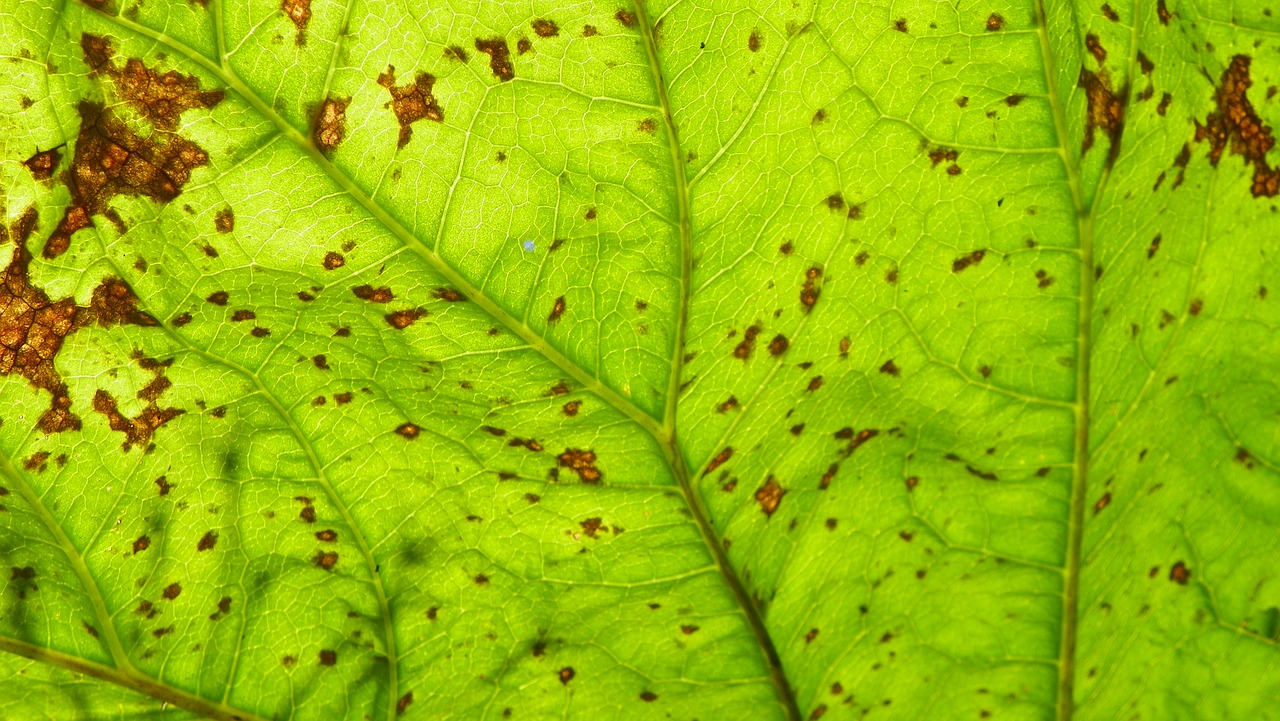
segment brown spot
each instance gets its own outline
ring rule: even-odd
[[[639,696],[641,700],[647,703],[651,703],[658,699],[658,695],[650,691],[645,691],[641,692]]]
[[[477,50],[490,55],[489,66],[493,75],[503,82],[508,81],[514,78],[514,69],[509,56],[509,48],[505,39],[500,36],[488,39],[476,39],[474,45]]]
[[[789,347],[789,342],[785,335],[778,334],[770,341],[769,348],[770,354],[776,357],[786,352]]]
[[[997,475],[993,472],[983,471],[971,465],[966,464],[966,471],[976,477],[989,481],[998,481]]]
[[[557,322],[566,310],[565,296],[559,296],[554,302],[553,307],[548,316],[548,322],[553,323]]]
[[[1100,512],[1110,504],[1113,495],[1109,492],[1106,492],[1098,499],[1093,508],[1095,515]]]
[[[578,414],[582,404],[582,401],[570,401],[563,406],[562,410],[564,414],[569,417],[574,417]]]
[[[896,377],[900,375],[900,368],[894,363],[893,359],[888,359],[879,369],[879,371]]]
[[[344,256],[336,252],[331,251],[326,253],[323,259],[322,264],[325,269],[330,271],[344,266],[346,263]]]
[[[596,454],[590,449],[585,450],[573,448],[568,448],[556,458],[558,467],[570,469],[577,474],[583,483],[594,485],[599,483],[602,478],[602,474],[596,466]]]
[[[136,134],[122,121],[100,104],[83,101],[78,106],[81,122],[71,168],[65,179],[71,196],[63,216],[41,253],[46,259],[56,258],[69,248],[72,235],[79,230],[93,225],[91,215],[112,213],[109,204],[115,196],[146,197],[163,204],[177,197],[195,169],[208,164],[208,155],[196,144],[174,133],[163,132],[144,138]]]
[[[474,576],[473,581],[476,585],[486,586],[491,582],[488,576],[484,574],[478,574]]]
[[[755,339],[759,335],[761,328],[759,324],[753,324],[744,331],[743,340],[735,347],[733,355],[737,358],[745,360],[749,358],[754,348]]]
[[[1159,20],[1162,25],[1167,25],[1173,14],[1167,9],[1165,0],[1157,0],[1157,11]]]
[[[630,28],[635,26],[637,22],[636,14],[635,15],[624,8],[619,8],[616,12],[614,16],[624,27]]]
[[[735,450],[731,447],[726,447],[714,458],[709,462],[702,474],[703,478],[714,471],[730,459],[731,459]]]
[[[331,370],[327,361],[327,357],[323,354],[318,354],[312,357],[313,365],[318,369],[325,371]]]
[[[61,154],[56,147],[45,151],[38,151],[22,163],[28,170],[36,181],[48,180],[53,174],[61,160]]]
[[[748,39],[747,45],[750,52],[754,53],[759,51],[763,42],[762,38],[759,33],[758,29],[754,28],[753,29]]]
[[[655,120],[652,118],[645,118],[637,123],[637,131],[652,135],[656,132],[657,125]]]
[[[345,134],[346,110],[351,99],[326,98],[320,107],[316,114],[312,136],[317,147],[326,154],[331,152],[344,140]]]
[[[405,693],[397,702],[396,707],[397,716],[402,715],[413,702],[414,698],[412,691]]]
[[[1165,116],[1172,99],[1171,93],[1165,92],[1157,106],[1156,111],[1160,116]]]
[[[765,484],[758,489],[754,495],[755,499],[760,505],[762,512],[767,516],[771,517],[778,507],[783,497],[788,492],[779,485],[774,477],[771,474],[767,479]]]
[[[1198,316],[1203,308],[1203,300],[1198,298],[1191,300],[1188,311],[1191,316]]]
[[[158,404],[160,397],[172,384],[165,375],[165,370],[172,361],[158,363],[142,357],[134,357],[143,368],[154,375],[154,379],[136,393],[137,398],[147,403],[139,414],[131,419],[119,412],[117,402],[109,392],[100,389],[95,392],[92,405],[94,410],[106,417],[110,428],[124,435],[123,450],[127,453],[133,446],[148,447],[156,431],[178,416],[185,414],[185,410],[172,407],[161,409]]]
[[[318,552],[312,559],[314,564],[318,567],[326,571],[330,570],[337,564],[339,557],[336,552],[327,551]]]
[[[1150,75],[1154,69],[1154,64],[1143,52],[1139,51],[1136,56],[1141,72],[1145,75]]]
[[[135,555],[149,548],[151,542],[148,536],[144,535],[136,539],[133,544],[133,554]]]
[[[679,627],[683,635],[691,635],[697,632],[700,628],[699,626],[690,624],[686,624]]]
[[[1003,29],[1005,21],[1001,15],[993,13],[986,20],[985,28],[987,32],[995,32]]]
[[[1152,240],[1147,250],[1147,255],[1148,259],[1152,259],[1159,249],[1162,241],[1162,234],[1157,233]]]
[[[264,338],[270,335],[270,330],[266,328],[260,327],[254,327],[251,331],[251,335],[257,338]]]
[[[416,73],[414,82],[400,86],[395,86],[395,68],[388,64],[386,71],[378,75],[377,82],[389,91],[391,99],[384,107],[391,107],[400,126],[397,148],[404,148],[412,137],[412,124],[424,118],[437,122],[443,122],[443,113],[432,93],[436,78],[429,74],[421,72]]]
[[[186,312],[183,312],[173,317],[170,322],[174,327],[182,327],[190,323],[193,318],[191,314]]]
[[[597,538],[597,534],[603,526],[601,517],[593,517],[580,522],[580,526],[585,534],[589,537],[593,539]]]
[[[809,630],[806,634],[804,639],[806,644],[810,644],[819,634],[821,630],[814,628]]]
[[[167,481],[167,477],[163,475],[154,480],[154,484],[158,487],[158,496],[166,496],[174,486]]]
[[[885,277],[885,281],[890,284],[896,284],[899,279],[899,272],[897,268],[893,268],[886,272]]]
[[[839,464],[831,464],[827,470],[820,479],[819,489],[824,490],[829,487],[831,483],[834,479],[838,472],[839,468]]]
[[[807,269],[804,282],[799,296],[802,307],[806,313],[812,310],[820,295],[821,291],[817,284],[818,279],[822,277],[823,273],[821,269],[815,266]]]
[[[310,524],[316,522],[316,513],[314,508],[311,504],[306,505],[300,510],[299,517],[303,522]]]
[[[181,594],[182,590],[181,585],[175,582],[165,588],[162,593],[163,598],[171,601],[177,598]]]
[[[979,264],[985,256],[986,251],[980,249],[959,257],[954,260],[952,264],[952,270],[955,274],[961,272],[971,266]]]
[[[311,0],[281,0],[281,10],[296,27],[295,44],[302,47],[305,43],[305,31],[311,17]]]
[[[960,96],[955,99],[956,105],[961,108],[967,107],[969,100],[969,96]]]
[[[1111,22],[1119,22],[1119,17],[1115,10],[1108,4],[1103,4],[1100,9],[1104,17]]]
[[[598,35],[598,30],[595,26],[587,24],[583,26],[582,35],[584,37],[592,37]]]
[[[50,453],[46,451],[40,451],[27,458],[23,463],[24,470],[31,471],[36,471],[42,473],[47,469],[47,463]]]
[[[1085,91],[1087,103],[1086,126],[1082,146],[1082,153],[1087,151],[1093,146],[1096,132],[1100,130],[1108,136],[1109,144],[1106,164],[1109,168],[1118,156],[1124,127],[1124,116],[1128,95],[1127,86],[1117,92],[1112,89],[1109,75],[1105,69],[1095,73],[1082,67],[1078,79],[1078,86]]]
[[[954,149],[939,146],[930,150],[927,155],[931,162],[931,166],[935,168],[942,162],[952,163],[958,159],[959,151]]]
[[[217,532],[209,531],[197,542],[197,551],[201,552],[213,549],[216,545],[218,537]]]
[[[332,543],[336,542],[338,537],[336,531],[330,529],[326,529],[315,533],[315,537],[321,542]]]
[[[1043,268],[1036,271],[1035,276],[1037,279],[1037,288],[1044,289],[1052,285],[1055,279],[1051,276]]]
[[[507,443],[508,447],[522,447],[531,452],[541,452],[545,449],[536,439],[530,438],[526,439],[518,438],[513,438]]]
[[[837,192],[832,194],[826,198],[824,202],[830,210],[835,211],[843,210],[846,205],[841,193]]]
[[[576,673],[572,667],[564,667],[557,672],[557,676],[562,684],[566,685],[575,677]]]
[[[229,301],[229,294],[224,291],[217,291],[207,296],[206,301],[217,306],[226,306]]]
[[[421,431],[420,427],[412,423],[407,422],[402,424],[395,429],[395,432],[405,438],[411,440],[415,439],[419,436]]]
[[[532,51],[532,43],[527,37],[520,37],[516,45],[518,55],[522,56]]]
[[[1271,128],[1263,124],[1246,93],[1252,84],[1250,73],[1251,57],[1236,54],[1224,72],[1215,94],[1216,111],[1209,114],[1203,123],[1196,121],[1195,142],[1208,140],[1210,145],[1209,161],[1216,168],[1224,151],[1229,150],[1242,158],[1245,164],[1254,166],[1251,194],[1255,197],[1273,197],[1280,193],[1280,170],[1269,165],[1265,155],[1276,144]]]
[[[406,309],[386,314],[385,319],[389,325],[399,330],[402,330],[408,327],[418,320],[427,315],[426,311],[419,309]]]
[[[1192,573],[1183,561],[1179,560],[1173,564],[1170,570],[1169,579],[1181,585],[1187,585]]]
[[[1100,67],[1105,62],[1108,52],[1101,46],[1099,38],[1094,34],[1090,33],[1086,35],[1085,44],[1087,50],[1095,59]]]
[[[172,132],[177,130],[182,113],[191,109],[216,107],[224,98],[224,90],[203,91],[197,78],[174,71],[160,72],[158,68],[147,68],[141,60],[136,58],[128,59],[123,68],[117,68],[112,62],[114,50],[106,38],[86,33],[81,36],[81,47],[92,76],[109,76],[121,97],[158,130]]]
[[[367,284],[351,288],[355,296],[361,299],[376,303],[387,303],[394,299],[394,295],[390,288],[385,286],[381,286],[376,288]]]
[[[1005,98],[1006,105],[1010,107],[1016,107],[1027,97],[1023,94],[1011,94]]]
[[[256,314],[253,310],[242,309],[234,312],[234,313],[231,319],[234,322],[239,322],[256,319]]]
[[[717,407],[717,412],[722,414],[739,407],[739,400],[734,396],[730,396],[727,400],[721,403]]]
[[[807,386],[807,392],[813,392],[821,388],[824,382],[823,376],[816,376],[811,379]]]
[[[458,45],[451,45],[446,47],[443,53],[443,57],[452,60],[463,63],[468,62],[469,56],[465,49]]]
[[[570,392],[570,389],[568,385],[565,381],[561,380],[554,386],[549,389],[546,395],[550,397],[556,397],[564,395]]]
[[[461,293],[453,288],[442,287],[434,289],[433,294],[437,299],[449,302],[464,302],[468,299]]]
[[[908,26],[906,18],[898,18],[894,23],[894,29],[899,32],[904,33],[908,33]]]
[[[532,21],[531,26],[534,31],[539,37],[546,38],[558,36],[559,32],[558,26],[554,21],[547,19],[536,19]]]

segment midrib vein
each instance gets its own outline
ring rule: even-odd
[[[638,24],[643,39],[652,79],[659,99],[671,160],[677,207],[680,245],[680,293],[675,337],[660,441],[687,505],[709,552],[734,596],[759,647],[780,704],[789,721],[800,721],[801,715],[778,654],[764,621],[729,558],[713,525],[701,495],[692,482],[692,477],[678,440],[677,417],[692,281],[692,234],[689,189],[685,164],[666,83],[659,60],[656,38],[643,0],[633,0]]]
[[[1043,0],[1036,0],[1037,32],[1058,145],[1058,152],[1068,183],[1076,216],[1079,248],[1079,297],[1077,321],[1077,348],[1074,411],[1073,473],[1070,494],[1067,544],[1064,562],[1056,714],[1056,721],[1071,721],[1074,714],[1074,696],[1079,608],[1079,580],[1089,456],[1089,412],[1094,280],[1093,239],[1093,208],[1085,201],[1076,157],[1069,148],[1070,136],[1058,80],[1058,69],[1048,34],[1048,22]]]

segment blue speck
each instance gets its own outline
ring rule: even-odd
[[[535,241],[531,240],[525,240],[522,245],[525,251],[534,251],[536,246]]]

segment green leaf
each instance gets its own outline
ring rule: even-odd
[[[1106,719],[1275,718],[1280,640],[1280,346],[1276,126],[1280,21],[1264,3],[869,2],[569,4],[15,0],[0,5],[0,268],[0,717],[78,719]]]

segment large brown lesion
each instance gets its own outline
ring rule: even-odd
[[[54,301],[41,289],[30,282],[30,265],[33,258],[26,245],[38,223],[35,209],[28,209],[16,222],[9,233],[15,244],[8,266],[0,274],[0,376],[16,374],[24,378],[34,387],[50,394],[49,407],[36,422],[36,428],[47,434],[81,429],[81,420],[72,410],[68,388],[56,369],[55,360],[66,338],[79,329],[93,325],[107,327],[128,324],[146,326],[157,325],[156,319],[137,309],[137,299],[127,284],[117,278],[105,278],[94,291],[88,306],[78,306],[72,296]]]
[[[398,148],[404,148],[412,138],[412,123],[424,118],[437,122],[443,122],[443,113],[432,93],[436,78],[428,73],[417,72],[413,83],[399,86],[395,84],[395,66],[388,65],[387,70],[379,75],[376,81],[390,92],[391,99],[387,104],[394,112],[400,127],[398,142]]]
[[[122,448],[126,452],[136,445],[149,452],[153,447],[151,440],[157,430],[173,419],[184,414],[184,410],[175,407],[163,408],[159,407],[159,399],[172,384],[166,375],[167,368],[172,365],[173,358],[161,361],[147,357],[140,352],[135,352],[133,358],[140,368],[153,374],[153,380],[137,392],[136,397],[146,403],[141,412],[133,418],[126,417],[119,411],[116,399],[107,391],[100,389],[96,391],[93,400],[93,409],[107,418],[110,428],[125,435]]]
[[[84,33],[81,39],[81,47],[92,76],[105,76],[112,80],[119,95],[132,106],[157,129],[172,132],[177,130],[182,113],[190,109],[214,107],[224,99],[224,90],[202,90],[200,82],[195,76],[181,74],[173,70],[162,72],[157,68],[149,68],[138,58],[127,59],[123,67],[116,67],[113,61],[116,52],[105,37]]]
[[[1235,55],[1223,73],[1214,97],[1217,109],[1206,117],[1203,123],[1195,121],[1195,142],[1208,141],[1210,146],[1209,159],[1211,164],[1216,167],[1225,151],[1239,155],[1247,165],[1254,165],[1251,191],[1252,197],[1275,197],[1280,191],[1280,168],[1271,167],[1265,155],[1276,145],[1271,128],[1263,123],[1246,94],[1252,83],[1250,76],[1251,57],[1244,55]]]

